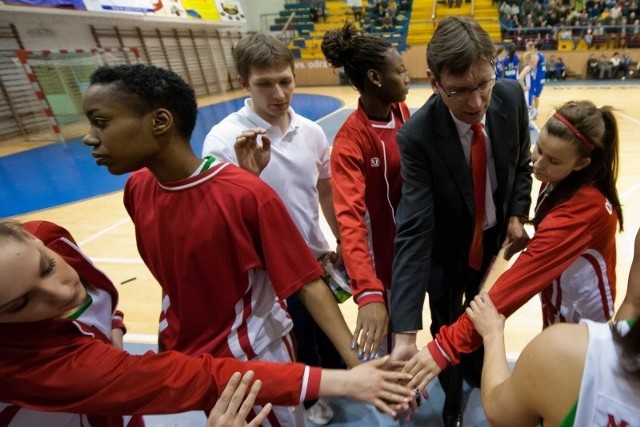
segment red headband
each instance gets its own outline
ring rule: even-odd
[[[561,122],[581,141],[588,149],[593,150],[596,146],[591,142],[572,124],[563,116],[557,112],[552,116]]]

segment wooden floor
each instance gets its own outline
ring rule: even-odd
[[[120,308],[125,312],[128,332],[125,338],[128,342],[155,343],[160,303],[160,288],[142,262],[137,252],[132,224],[122,205],[122,192],[110,194],[55,208],[19,216],[19,220],[43,219],[55,222],[69,229],[76,238],[81,247],[112,279],[118,286],[121,296]],[[541,98],[540,115],[536,123],[540,128],[555,107],[570,99],[591,99],[598,105],[612,105],[617,108],[621,140],[621,165],[618,186],[624,208],[626,231],[618,236],[618,287],[617,308],[624,297],[630,262],[632,258],[633,238],[640,225],[640,141],[636,139],[640,134],[640,108],[637,101],[640,97],[640,86],[626,85],[592,86],[594,85],[546,86]],[[541,328],[540,303],[535,298],[507,320],[507,350],[514,357]],[[298,88],[297,93],[311,93],[335,96],[343,99],[346,108],[355,108],[358,94],[349,87],[317,88]],[[432,91],[424,85],[416,85],[410,92],[407,102],[410,107],[420,107]],[[355,325],[357,310],[351,300],[341,305],[349,326]],[[0,143],[0,155],[22,150],[26,146],[21,140],[14,143]],[[240,96],[240,91],[223,96],[200,100],[200,106]],[[426,344],[429,332],[423,332],[419,337],[419,343]],[[425,327],[428,327],[430,317],[427,307],[423,315]],[[539,187],[535,184],[534,195]]]

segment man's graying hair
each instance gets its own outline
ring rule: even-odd
[[[445,71],[456,76],[463,75],[471,66],[479,61],[486,61],[493,65],[495,60],[494,56],[495,46],[488,33],[474,20],[470,18],[454,16],[448,16],[440,22],[427,48],[427,61],[428,67],[438,78]]]

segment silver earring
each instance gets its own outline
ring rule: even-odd
[[[378,83],[378,86],[379,88],[383,86],[382,85],[381,83]]]

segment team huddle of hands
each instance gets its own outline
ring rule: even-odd
[[[377,409],[396,419],[400,417],[407,419],[415,413],[420,403],[420,394],[428,398],[426,386],[441,370],[433,361],[426,348],[418,351],[414,339],[413,344],[406,344],[397,353],[394,347],[394,354],[405,355],[415,348],[411,361],[394,360],[393,354],[379,358],[375,357],[345,373],[361,384],[364,378],[368,378],[368,385],[358,387],[345,393],[351,392],[354,398],[374,404]],[[262,384],[259,378],[253,382],[254,373],[250,370],[243,375],[237,372],[232,377],[210,414],[206,427],[258,427],[265,420],[272,408],[271,404],[266,404],[258,415],[248,423],[246,419],[253,406]],[[485,339],[490,336],[503,339],[505,317],[498,312],[486,292],[480,292],[468,306],[466,312],[480,335]],[[430,371],[429,359],[435,367]]]
[[[377,352],[387,335],[389,320],[387,309],[384,303],[374,302],[359,308],[352,347],[363,364],[348,371],[347,375],[366,376],[370,381],[370,387],[361,387],[351,396],[375,405],[377,409],[394,417],[408,419],[415,413],[420,402],[420,394],[428,398],[427,386],[442,370],[425,347],[418,350],[415,333],[395,333],[393,350],[390,355],[380,358]],[[239,372],[234,375],[212,412],[207,427],[259,426],[270,411],[271,405],[266,405],[260,414],[247,424],[246,417],[252,407],[261,385],[257,379],[246,394],[253,377],[253,372],[247,372],[243,377]],[[270,140],[264,128],[254,128],[243,131],[236,139],[234,147],[239,166],[259,176],[270,161]],[[484,322],[485,330],[502,330],[505,318],[498,314],[486,293],[480,293],[466,311],[472,321]],[[529,239],[521,224],[516,221],[509,223],[505,243],[511,245],[505,255],[507,259],[524,247]]]

